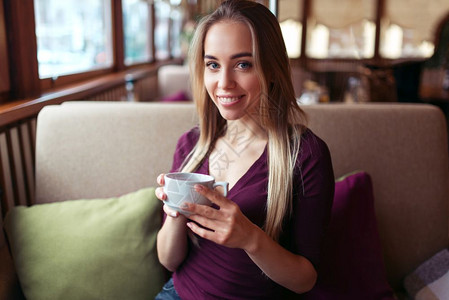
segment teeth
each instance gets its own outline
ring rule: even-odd
[[[240,99],[240,97],[218,97],[221,102],[224,103],[231,103],[236,101]]]

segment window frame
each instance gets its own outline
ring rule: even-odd
[[[113,53],[113,63],[112,67],[52,78],[40,79],[38,73],[37,44],[35,32],[35,23],[34,0],[9,1],[0,0],[0,78],[3,82],[0,86],[0,103],[12,101],[19,99],[33,99],[55,89],[59,89],[80,82],[119,72],[127,72],[145,66],[151,66],[164,61],[156,58],[155,27],[156,20],[154,2],[150,0],[151,26],[150,34],[152,57],[150,61],[129,65],[125,65],[123,17],[122,10],[122,0],[109,0],[111,4]],[[416,58],[390,59],[381,57],[379,52],[381,29],[381,20],[385,10],[386,0],[375,0],[375,30],[374,53],[373,57],[368,59],[338,58],[315,59],[307,57],[307,40],[308,24],[307,20],[311,10],[312,0],[301,0],[302,10],[301,14],[302,26],[300,57],[291,59],[293,65],[302,67],[309,70],[328,71],[340,71],[345,68],[353,68],[357,65],[390,66],[400,63],[414,61],[422,61],[426,59]],[[203,2],[197,2],[196,6],[188,2],[186,6],[190,15],[202,15],[204,11],[212,1],[208,0]],[[276,11],[278,10],[278,0],[257,0]],[[167,61],[173,60],[172,53],[169,43],[169,50],[170,56]],[[439,41],[435,40],[435,45]]]
[[[122,34],[124,41],[122,44],[124,45],[123,50],[124,55],[123,62],[126,67],[132,67],[130,66],[140,65],[149,61],[155,61],[154,52],[154,24],[155,24],[154,19],[154,2],[149,3],[147,2],[148,6],[147,8],[148,18],[146,26],[149,34],[150,34],[150,38],[147,40],[148,44],[148,48],[149,54],[150,59],[147,61],[138,59],[129,63],[126,62],[127,59],[126,54],[126,50],[125,33]],[[120,8],[122,23],[121,29],[124,31],[124,23],[123,0],[121,0],[121,10]]]
[[[6,31],[7,33],[6,27],[4,9],[3,0],[0,0],[0,104],[4,98],[5,100],[10,90],[9,65],[8,58],[7,40]]]
[[[7,33],[8,60],[11,67],[10,74],[10,98],[17,99],[29,98],[40,94],[40,85],[38,73],[37,48],[34,24],[35,24],[34,9],[34,4],[33,0],[25,0],[23,1],[4,1],[4,10]],[[26,51],[20,51],[20,49],[26,49]],[[34,56],[29,54],[34,52]]]
[[[48,78],[40,79],[40,87],[42,91],[44,91],[65,86],[69,84],[86,80],[113,73],[114,72],[119,72],[139,67],[141,66],[155,63],[154,54],[152,57],[149,61],[135,63],[127,65],[125,63],[125,56],[124,33],[123,23],[122,0],[111,0],[111,24],[113,56],[113,62],[111,67],[90,70],[83,72],[59,76],[58,78]],[[153,40],[154,23],[151,19],[151,26],[149,38]],[[154,16],[154,4],[151,2],[150,7],[151,16]],[[151,51],[154,53],[154,44],[151,40]]]
[[[300,20],[302,24],[300,55],[298,58],[290,58],[293,65],[302,67],[306,69],[315,69],[321,62],[323,66],[319,68],[323,71],[338,71],[339,68],[336,69],[332,66],[339,65],[357,65],[390,66],[406,62],[416,62],[428,60],[428,58],[415,57],[399,58],[390,58],[382,57],[380,52],[381,34],[381,27],[382,19],[385,13],[386,5],[386,0],[374,0],[374,21],[375,29],[374,52],[372,58],[363,58],[359,59],[353,58],[313,58],[308,56],[306,51],[308,42],[307,36],[310,30],[308,27],[308,20],[311,13],[312,5],[314,0],[301,0],[302,5],[301,9]],[[276,11],[279,11],[279,4],[278,0],[270,0],[270,5],[274,7]],[[438,41],[435,40],[435,46]]]
[[[122,0],[110,0],[111,6],[111,24],[113,56],[113,63],[111,67],[89,70],[82,72],[64,75],[54,78],[39,78],[37,53],[37,39],[35,33],[35,8],[33,0],[13,1],[6,1],[0,0],[0,4],[4,11],[3,17],[0,9],[0,42],[2,38],[2,30],[6,32],[5,41],[0,44],[0,58],[6,58],[7,62],[15,68],[8,69],[7,64],[1,64],[0,71],[0,79],[4,76],[9,80],[6,88],[0,87],[0,102],[12,101],[18,99],[28,99],[35,98],[47,92],[80,82],[117,72],[121,72],[155,64],[154,23],[154,3],[149,3],[151,28],[149,36],[152,56],[150,60],[129,65],[125,65],[125,53],[122,5]],[[23,52],[19,49],[28,49]]]

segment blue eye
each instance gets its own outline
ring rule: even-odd
[[[206,65],[207,68],[212,69],[216,69],[220,66],[216,63],[214,62],[207,62]]]
[[[248,69],[253,66],[252,65],[252,64],[248,62],[240,62],[239,64],[238,62],[238,67],[241,69]]]

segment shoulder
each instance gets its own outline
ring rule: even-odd
[[[177,147],[176,146],[177,151],[184,149],[184,150],[188,150],[189,153],[194,146],[195,146],[198,141],[200,134],[199,128],[200,127],[196,126],[182,134],[181,136],[178,140]]]
[[[300,151],[301,157],[318,158],[322,156],[330,156],[329,150],[328,146],[325,141],[318,136],[310,129],[306,128],[301,135],[300,140]]]
[[[200,132],[198,127],[195,127],[181,135],[177,142],[176,149],[174,154],[171,172],[179,171],[189,154],[195,146],[199,138],[199,134]]]
[[[301,135],[300,140],[299,150],[296,161],[295,174],[303,178],[304,176],[314,174],[320,177],[326,177],[333,178],[333,169],[330,151],[326,142],[309,129],[305,129]]]

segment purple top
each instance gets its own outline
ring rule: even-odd
[[[186,259],[173,275],[175,288],[182,299],[221,299],[281,299],[279,295],[287,295],[288,291],[265,276],[242,249],[232,249],[198,237],[200,247],[191,245]],[[334,178],[330,154],[327,145],[308,129],[302,136],[300,152],[297,159],[297,166],[294,176],[294,189],[293,212],[292,216],[286,223],[279,243],[292,252],[307,257],[317,269],[319,261],[323,237],[329,222],[334,190]],[[237,182],[228,193],[228,198],[238,204],[243,213],[254,223],[261,227],[264,223],[266,215],[267,187],[268,179],[267,148],[263,153]],[[181,136],[178,142],[171,171],[178,171],[184,160],[196,143],[199,137],[199,129],[196,127]],[[196,172],[204,174],[209,174],[209,158],[207,157]]]

